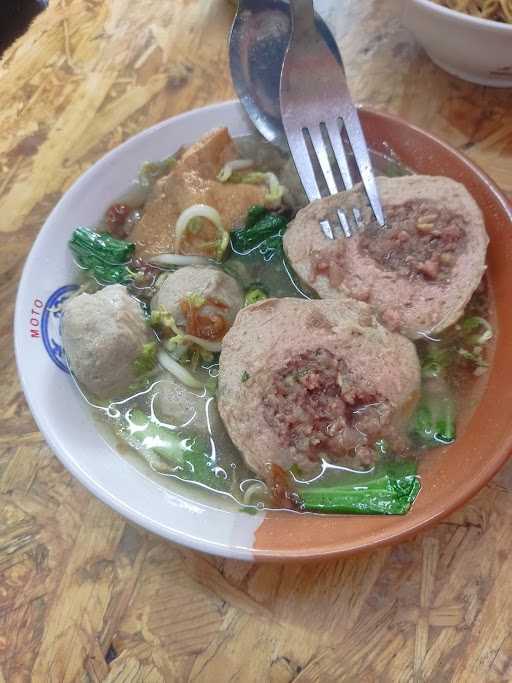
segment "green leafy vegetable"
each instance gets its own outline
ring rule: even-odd
[[[244,305],[247,306],[264,300],[269,297],[268,292],[260,285],[251,285],[246,291],[244,301]]]
[[[388,441],[381,439],[375,442],[374,447],[377,453],[380,458],[390,457],[392,455],[390,447]]]
[[[281,215],[267,211],[263,214],[260,207],[253,207],[249,211],[246,227],[232,232],[230,236],[233,249],[239,253],[244,253],[265,242],[269,246],[276,247],[281,245],[282,236],[286,230],[287,224],[287,220]],[[271,245],[268,243],[270,238],[274,240]],[[260,218],[256,220],[258,214]]]
[[[184,449],[187,442],[181,438],[178,433],[162,427],[158,423],[151,421],[140,409],[133,409],[127,417],[129,426],[124,431],[138,444],[162,457],[166,462],[175,467],[183,465]]]
[[[242,373],[240,382],[245,383],[250,377],[250,376],[248,372],[244,370]]]
[[[99,233],[84,227],[79,227],[74,231],[69,244],[79,266],[87,270],[99,282],[103,284],[126,283],[133,280],[134,273],[126,266],[134,252],[136,246],[132,243],[116,239],[107,233]]]
[[[245,229],[253,227],[257,223],[263,218],[269,214],[269,211],[264,206],[258,205],[254,205],[249,208],[246,219],[245,224]]]
[[[378,466],[373,474],[354,474],[348,482],[342,484],[324,485],[312,484],[301,487],[296,491],[304,511],[345,514],[369,514],[402,515],[408,512],[420,489],[420,482],[416,474],[416,463],[412,461],[403,461],[399,462],[388,462]]]
[[[467,361],[473,363],[476,367],[483,368],[488,367],[488,363],[483,357],[481,348],[476,347],[479,350],[471,352],[465,349],[461,348],[458,351],[459,355]]]
[[[425,378],[433,378],[442,376],[451,363],[453,358],[453,350],[448,348],[439,348],[432,346],[423,357],[421,361],[421,366],[422,376]]]
[[[407,175],[410,175],[410,171],[406,170],[399,162],[390,159],[386,165],[383,175],[386,177],[399,177]]]
[[[453,346],[447,347],[436,345],[429,344],[421,359],[422,383],[422,398],[412,418],[409,428],[409,434],[417,446],[431,448],[452,443],[456,438],[455,406],[451,397],[446,375],[448,367],[457,361],[455,350]]]
[[[189,304],[189,306],[196,309],[200,309],[204,306],[206,302],[206,298],[202,295],[196,292],[192,292],[185,297],[184,301]]]
[[[250,172],[234,172],[228,177],[228,182],[235,183],[258,184],[266,184],[268,188],[264,198],[265,205],[269,208],[275,209],[280,207],[286,188],[282,186],[276,175],[272,172],[248,171]]]
[[[260,245],[260,249],[265,257],[268,251],[282,252],[282,241],[283,233],[280,231],[279,233],[267,239]]]
[[[493,330],[491,324],[484,318],[477,316],[473,316],[464,319],[462,323],[462,328],[465,334],[469,335],[467,341],[471,344],[479,345],[484,344],[491,340],[493,336]]]
[[[429,343],[420,351],[422,375],[425,378],[443,377],[450,366],[461,366],[474,365],[476,369],[474,374],[481,374],[489,365],[485,358],[484,347],[494,337],[494,332],[490,323],[483,317],[471,315],[465,318],[459,323],[451,328],[443,335],[443,339],[435,344]]]
[[[410,428],[410,434],[412,439],[419,445],[426,447],[433,447],[450,444],[455,440],[456,436],[455,411],[453,402],[451,398],[447,396],[426,396],[415,411]]]
[[[139,171],[139,181],[142,186],[149,187],[157,180],[170,172],[177,162],[174,157],[171,156],[158,162],[147,162],[143,163]]]
[[[259,510],[255,507],[247,505],[243,507],[239,508],[239,512],[240,512],[251,515],[252,516],[259,514]]]
[[[173,317],[162,305],[157,309],[152,309],[150,316],[150,325],[160,333],[164,337],[168,337],[179,334],[180,330],[177,326]]]
[[[74,231],[71,242],[72,245],[77,247],[96,251],[97,255],[114,264],[122,264],[129,260],[133,254],[135,248],[134,244],[126,241],[117,239],[106,233],[98,233],[90,229],[83,227],[79,227]]]
[[[230,487],[230,481],[225,472],[219,473],[216,464],[209,454],[206,445],[198,437],[188,438],[151,419],[138,409],[133,409],[128,416],[128,425],[125,429],[125,433],[142,447],[156,454],[174,468],[172,473],[181,479],[202,484],[219,491],[228,491]]]
[[[205,386],[207,390],[210,395],[215,396],[217,395],[218,385],[218,377],[210,375],[206,381]]]
[[[152,371],[155,368],[157,360],[157,346],[156,342],[150,342],[143,345],[142,351],[133,363],[134,369],[137,376],[141,377]]]

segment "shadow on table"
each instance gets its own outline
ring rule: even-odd
[[[0,0],[0,57],[7,47],[25,32],[29,27],[31,22],[38,13],[47,8],[50,0]]]

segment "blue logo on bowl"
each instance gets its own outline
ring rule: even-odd
[[[72,293],[78,289],[78,285],[66,285],[61,287],[51,294],[45,303],[41,318],[41,335],[46,350],[52,361],[64,372],[69,373],[65,358],[61,341],[60,324],[62,313],[62,304],[69,298]]]

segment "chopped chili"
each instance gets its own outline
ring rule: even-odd
[[[215,341],[221,340],[224,336],[229,328],[230,324],[222,315],[215,313],[211,313],[207,315],[200,312],[207,306],[218,308],[222,310],[229,308],[225,303],[215,299],[206,299],[201,306],[196,306],[190,301],[185,299],[180,302],[180,307],[186,319],[186,333],[200,338]]]
[[[290,474],[274,462],[271,466],[271,471],[270,486],[272,498],[272,505],[277,508],[286,509],[299,509],[299,500],[294,488],[293,482]]]
[[[127,205],[117,203],[119,204],[113,204],[108,210],[106,214],[106,222],[110,233],[116,237],[121,238],[126,237],[126,233],[123,227],[131,210]]]
[[[208,298],[205,303],[206,306],[206,303],[211,304],[209,305],[214,306],[223,310],[226,310],[230,307],[226,303],[220,300],[212,298]]]
[[[135,278],[135,284],[140,287],[147,287],[152,286],[155,282],[157,277],[160,272],[158,268],[148,263],[139,257],[133,257],[131,261],[131,269],[137,271]]]

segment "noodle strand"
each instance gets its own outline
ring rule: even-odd
[[[433,0],[435,3],[450,9],[471,15],[480,18],[507,23],[512,23],[512,0]]]

